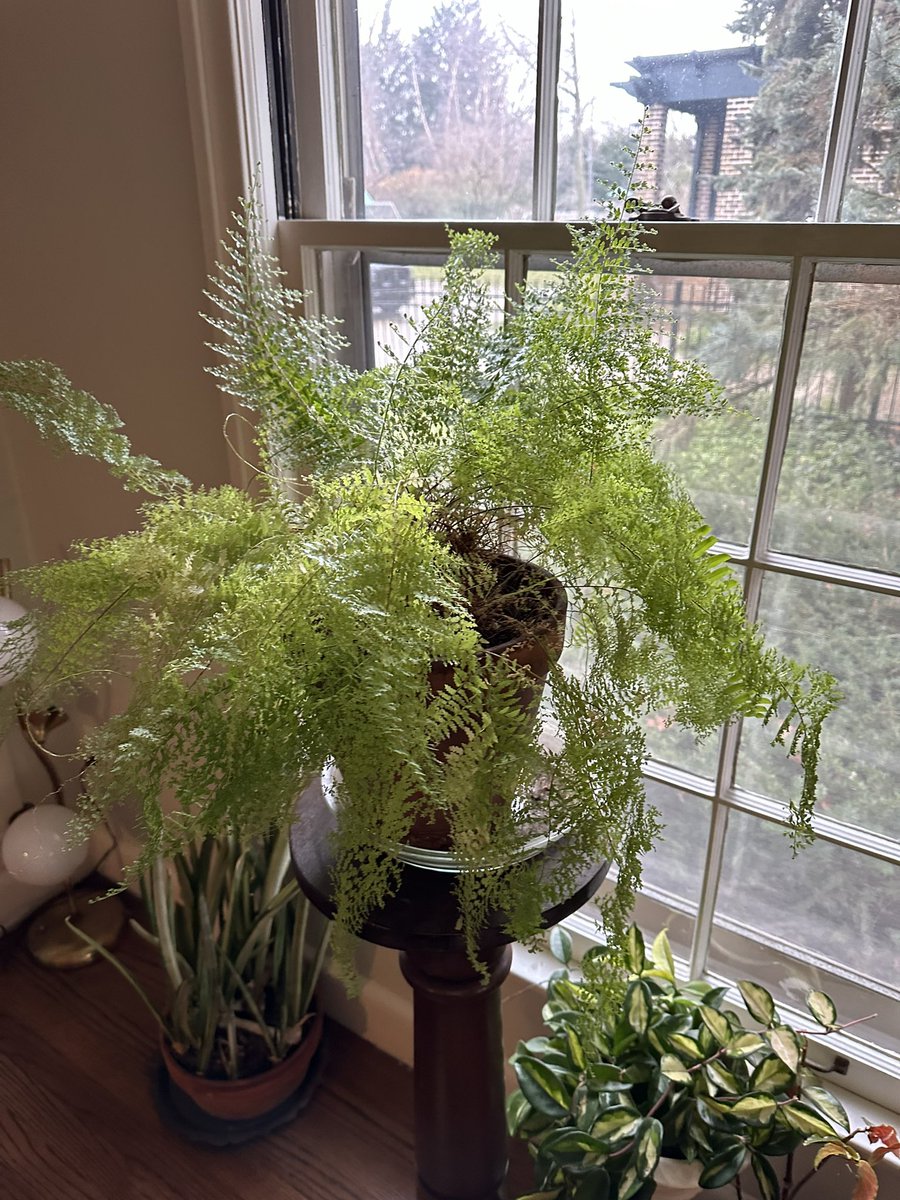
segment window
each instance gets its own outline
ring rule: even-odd
[[[642,173],[653,202],[669,190],[699,222],[661,222],[648,263],[656,289],[676,317],[674,348],[704,358],[724,381],[736,412],[713,431],[685,422],[659,429],[660,449],[686,479],[743,580],[748,610],[785,649],[822,663],[841,679],[847,699],[828,732],[817,843],[793,862],[782,830],[791,785],[756,733],[732,726],[699,748],[666,727],[664,712],[648,720],[647,786],[667,825],[666,840],[648,861],[639,918],[651,929],[667,923],[692,972],[761,979],[789,1006],[812,985],[833,994],[845,1019],[878,1014],[842,1036],[838,1050],[852,1059],[849,1087],[889,1104],[900,1069],[900,936],[895,920],[900,844],[893,812],[899,768],[900,648],[900,235],[894,225],[900,204],[900,0],[714,0],[687,6],[652,0],[622,23],[592,0],[428,0],[289,0],[302,218],[282,221],[279,244],[288,269],[299,267],[316,303],[345,318],[359,363],[376,362],[402,322],[432,297],[446,240],[443,221],[488,222],[498,235],[497,293],[508,292],[568,249],[564,220],[603,211],[603,189],[591,187],[645,105],[652,163]]]

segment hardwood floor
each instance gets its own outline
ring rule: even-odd
[[[330,1027],[329,1056],[318,1092],[305,1113],[278,1133],[241,1147],[218,1150],[190,1144],[163,1126],[152,1099],[152,1079],[156,1068],[155,1025],[125,981],[106,963],[70,972],[53,972],[36,965],[14,935],[0,940],[0,1195],[5,1200],[413,1200],[416,1194],[412,1124],[412,1077],[408,1069],[335,1024]],[[121,950],[152,994],[158,994],[160,980],[143,944],[128,934]],[[518,1146],[510,1176],[510,1196],[530,1190],[530,1173]]]

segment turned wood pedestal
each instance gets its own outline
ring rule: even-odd
[[[503,1200],[507,1160],[502,1035],[499,988],[510,968],[511,949],[501,913],[490,920],[482,938],[481,957],[488,969],[487,981],[468,962],[458,928],[453,875],[405,865],[399,890],[383,909],[372,913],[361,934],[366,941],[400,951],[400,966],[414,993],[414,1058],[415,1136],[419,1194],[424,1200]],[[291,837],[292,858],[299,883],[311,902],[328,917],[333,916],[331,877],[335,816],[324,799],[318,778],[301,795]],[[544,926],[554,925],[585,903],[599,887],[608,869],[607,863],[584,872],[565,901],[543,912]],[[552,873],[560,851],[557,845],[540,855],[541,869]]]

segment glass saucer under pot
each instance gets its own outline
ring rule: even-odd
[[[452,850],[438,850],[399,843],[392,843],[386,846],[386,851],[405,864],[424,869],[447,873],[458,873],[470,870],[500,870],[533,857],[561,838],[566,831],[566,827],[551,827],[548,833],[546,827],[549,822],[544,818],[542,832],[526,837],[515,851],[499,860],[487,856],[474,865],[457,857]],[[328,806],[335,813],[338,809],[337,786],[341,777],[338,769],[333,762],[328,762],[322,772],[322,792]],[[513,803],[521,808],[530,797],[522,794]]]

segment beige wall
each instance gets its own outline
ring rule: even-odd
[[[177,0],[6,0],[0,16],[0,358],[44,358],[58,363],[78,385],[120,410],[134,445],[206,485],[227,480],[229,468],[222,436],[223,402],[204,369],[211,356],[204,346],[210,332],[199,317],[206,269]],[[120,532],[133,526],[137,502],[92,463],[51,456],[21,419],[0,413],[0,554],[21,564],[61,554],[72,540]],[[8,745],[0,757],[0,821],[42,785],[20,752]],[[4,921],[4,892],[0,886],[0,924]]]

